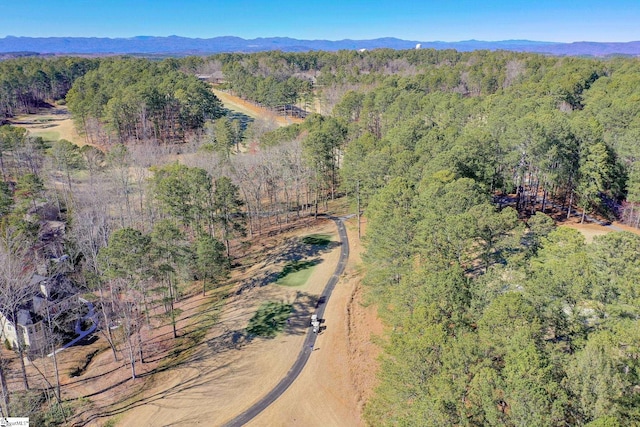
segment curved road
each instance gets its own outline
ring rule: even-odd
[[[261,399],[248,409],[224,425],[224,427],[232,427],[241,426],[247,423],[255,417],[283,394],[298,376],[306,364],[313,350],[317,336],[310,327],[301,350],[296,360],[291,368],[282,380],[268,393]],[[324,289],[320,297],[324,299],[324,303],[320,305],[316,312],[319,319],[322,319],[326,304],[340,276],[343,272],[347,262],[349,254],[349,246],[347,234],[343,222],[344,218],[332,217],[328,217],[336,223],[338,230],[341,243],[341,250],[340,259],[333,274]]]

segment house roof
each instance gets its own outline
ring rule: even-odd
[[[36,274],[34,274],[31,279],[29,285],[30,286],[34,286],[38,285],[42,282],[47,280],[47,277]]]
[[[20,309],[18,312],[18,324],[20,325],[27,326],[33,324],[33,321],[32,316],[30,311],[26,309]]]
[[[30,280],[29,285],[34,291],[34,295],[21,303],[18,307],[17,314],[17,323],[12,312],[3,312],[4,317],[11,323],[26,326],[40,322],[43,318],[39,307],[44,300],[48,301],[51,303],[56,303],[72,296],[76,293],[72,282],[65,275],[58,275],[50,277],[34,274]],[[48,288],[46,295],[41,288],[44,284]]]

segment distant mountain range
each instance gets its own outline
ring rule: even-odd
[[[49,37],[43,38],[6,36],[0,39],[0,52],[8,56],[20,56],[34,54],[68,54],[99,55],[116,54],[197,55],[227,52],[253,52],[273,50],[292,52],[319,50],[329,51],[385,48],[398,49],[413,49],[420,43],[421,48],[454,49],[460,51],[485,50],[502,50],[532,52],[556,55],[588,55],[592,56],[623,55],[640,56],[640,41],[620,43],[582,42],[566,43],[544,42],[526,40],[482,41],[473,40],[454,42],[439,42],[411,41],[394,38],[381,38],[369,40],[301,40],[283,37],[247,39],[229,36],[204,39],[173,36],[165,37],[143,36],[128,38]]]

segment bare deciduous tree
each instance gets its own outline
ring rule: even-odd
[[[20,234],[7,227],[0,236],[0,311],[5,322],[9,321],[12,323],[11,328],[15,329],[16,337],[14,345],[18,353],[21,369],[22,379],[25,390],[29,390],[29,386],[24,361],[25,344],[22,327],[18,325],[21,308],[34,294],[34,287],[31,280],[33,275],[36,270],[33,255],[27,242],[22,239]],[[0,367],[0,380],[5,398],[9,395],[4,393],[5,384],[4,373]]]

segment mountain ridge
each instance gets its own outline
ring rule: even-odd
[[[295,52],[322,50],[328,51],[388,48],[395,49],[414,49],[419,43],[423,49],[455,49],[459,51],[484,50],[503,50],[529,52],[556,55],[583,55],[590,56],[625,55],[640,56],[640,41],[622,42],[595,42],[583,41],[567,43],[526,40],[509,40],[495,41],[467,40],[454,42],[405,40],[393,37],[386,37],[364,40],[351,39],[335,40],[305,40],[286,37],[262,37],[249,39],[233,36],[224,36],[209,38],[190,38],[173,35],[164,37],[140,35],[128,38],[86,37],[35,37],[7,36],[0,39],[0,53],[6,54],[14,52],[31,52],[39,54],[166,54],[170,55],[201,54],[211,54],[229,52],[254,52],[276,50]]]

